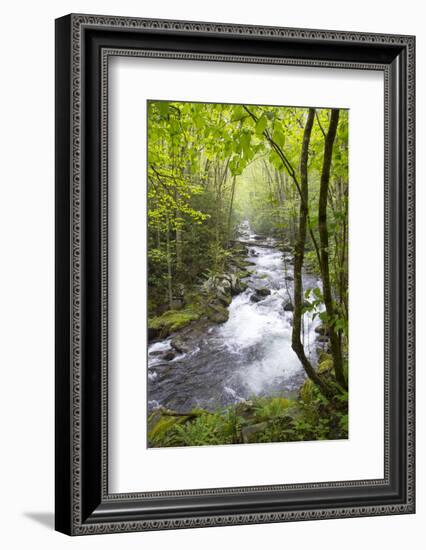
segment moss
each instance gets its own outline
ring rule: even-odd
[[[328,357],[324,359],[318,364],[317,373],[319,374],[323,374],[330,373],[334,368],[333,361],[332,359],[329,355]]]
[[[311,379],[307,378],[300,389],[300,397],[305,404],[310,404],[314,398],[315,396],[315,385],[312,381]]]
[[[171,310],[167,311],[160,316],[155,317],[148,320],[148,328],[160,331],[162,337],[164,337],[175,331],[180,330],[201,317],[201,309],[198,307],[192,306],[188,306],[180,310]]]
[[[177,416],[158,414],[156,410],[148,419],[148,427],[150,428],[148,432],[148,437],[150,444],[154,446],[160,443],[166,439],[169,432],[178,425],[185,423],[189,417],[187,416]]]
[[[320,350],[318,354],[318,364],[323,362],[324,361],[328,359],[331,359],[332,356],[328,353],[322,350]]]

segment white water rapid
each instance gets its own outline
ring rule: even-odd
[[[148,408],[152,409],[161,405],[179,411],[186,411],[195,407],[210,409],[248,399],[252,396],[288,395],[297,391],[306,376],[303,369],[291,346],[292,311],[284,311],[284,306],[293,296],[293,258],[278,249],[273,238],[261,239],[250,230],[249,224],[245,221],[240,230],[240,240],[250,242],[247,259],[251,262],[250,276],[243,280],[249,285],[244,292],[234,297],[229,307],[229,318],[227,322],[193,331],[189,352],[177,354],[171,358],[171,338],[151,344],[148,349]],[[319,321],[307,312],[304,316],[304,344],[307,355],[314,359],[317,346],[315,328]],[[319,280],[304,273],[303,283],[304,289],[319,286]],[[271,293],[257,302],[252,301],[256,289],[268,289]]]

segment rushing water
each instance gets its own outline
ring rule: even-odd
[[[196,407],[210,409],[248,399],[254,395],[289,395],[298,390],[306,375],[291,346],[292,312],[283,310],[283,305],[293,293],[293,269],[292,258],[277,249],[273,239],[257,240],[257,245],[249,246],[247,259],[253,264],[248,269],[252,274],[244,280],[249,286],[244,292],[234,297],[229,307],[229,320],[223,324],[211,326],[193,333],[189,352],[178,354],[171,361],[165,358],[171,350],[171,338],[151,344],[148,349],[148,407],[152,409],[161,405],[179,411],[186,411]],[[314,329],[319,320],[312,320],[311,314],[304,314],[304,342],[306,354],[315,360],[317,334]],[[256,288],[268,288],[272,293],[257,303],[250,300]],[[258,236],[252,233],[246,221],[241,228],[241,241],[254,241]],[[319,286],[319,281],[314,277],[305,274],[303,278],[303,288]]]

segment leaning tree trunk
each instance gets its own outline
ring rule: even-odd
[[[340,335],[336,330],[333,321],[336,315],[331,289],[329,266],[329,254],[328,249],[329,243],[329,239],[327,223],[327,204],[333,147],[339,119],[339,109],[332,109],[329,127],[325,140],[323,162],[320,184],[320,190],[318,214],[318,225],[320,241],[320,263],[321,275],[323,283],[323,295],[328,321],[328,326],[331,350],[337,383],[345,389],[347,389],[347,383],[344,376],[343,369],[342,352]]]
[[[308,206],[308,155],[310,139],[315,115],[315,109],[309,109],[308,115],[304,131],[300,163],[300,171],[301,177],[300,182],[301,198],[300,202],[298,234],[296,240],[295,246],[294,269],[294,305],[292,339],[292,347],[300,361],[307,375],[314,383],[318,385],[321,391],[327,396],[330,392],[329,388],[318,375],[306,355],[301,338],[301,334],[303,313],[303,299],[302,272],[304,260],[305,246],[307,228]]]

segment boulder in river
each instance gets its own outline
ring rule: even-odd
[[[283,307],[284,311],[288,311],[290,312],[294,311],[294,307],[292,302],[289,300],[285,302]]]
[[[319,325],[314,329],[317,334],[322,335],[327,335],[328,333],[328,328],[325,326],[321,324],[322,325]]]
[[[249,271],[242,271],[237,274],[232,274],[231,277],[231,295],[234,296],[239,294],[245,291],[247,287],[247,284],[240,280],[243,278],[249,275]]]
[[[262,297],[270,296],[271,292],[269,289],[265,288],[259,288],[255,289],[256,294]]]
[[[285,278],[286,281],[293,281],[294,279],[294,277],[290,275],[286,275]]]
[[[189,343],[182,338],[178,336],[175,336],[171,341],[171,345],[173,349],[179,353],[184,354],[188,353],[191,349]]]
[[[251,295],[250,299],[251,301],[256,303],[260,301],[271,294],[270,290],[266,288],[256,288],[258,289],[254,289],[254,294]]]
[[[169,361],[173,360],[176,356],[176,353],[173,351],[169,351],[165,353],[163,357],[165,359],[163,360]]]

